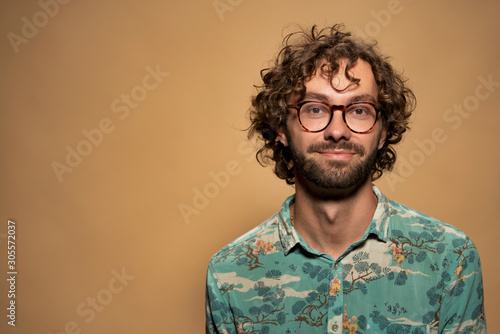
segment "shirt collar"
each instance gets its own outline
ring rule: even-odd
[[[295,194],[287,198],[283,204],[279,213],[279,223],[278,227],[280,239],[285,255],[287,255],[296,244],[299,243],[299,237],[291,223],[290,214],[290,204],[295,201]]]
[[[391,211],[390,202],[386,196],[374,185],[372,185],[372,189],[378,200],[377,206],[372,220],[362,237],[355,245],[365,240],[371,235],[375,236],[386,243],[388,239],[388,234],[389,220]],[[279,222],[278,227],[280,239],[285,255],[289,253],[295,245],[304,243],[304,248],[310,248],[305,242],[297,233],[291,223],[289,205],[295,201],[295,195],[292,195],[285,200],[279,213]]]
[[[370,224],[364,234],[362,240],[366,239],[369,234],[374,234],[381,240],[388,242],[388,235],[389,221],[391,214],[391,207],[389,199],[374,185],[372,183],[372,189],[378,200],[377,206],[371,223]]]

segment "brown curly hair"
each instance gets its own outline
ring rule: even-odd
[[[382,111],[381,116],[387,135],[384,145],[378,152],[372,172],[372,180],[378,179],[385,170],[391,170],[396,160],[396,153],[392,146],[402,140],[403,133],[409,128],[408,122],[416,103],[414,93],[406,86],[406,80],[389,64],[388,59],[376,49],[376,42],[369,43],[355,38],[348,32],[344,32],[345,27],[341,24],[319,30],[315,25],[309,31],[303,30],[289,34],[283,39],[283,46],[272,66],[261,71],[262,85],[256,87],[259,92],[252,99],[248,137],[250,139],[257,135],[263,144],[255,155],[262,166],[275,162],[274,172],[280,178],[285,179],[288,184],[293,184],[295,180],[293,161],[289,147],[283,145],[278,139],[278,129],[286,126],[287,110],[287,103],[291,95],[296,95],[303,99],[306,89],[304,82],[314,74],[320,63],[324,62],[321,68],[331,79],[339,70],[338,59],[346,58],[345,76],[354,84],[360,80],[352,77],[348,71],[358,58],[370,63],[378,89],[378,104]]]

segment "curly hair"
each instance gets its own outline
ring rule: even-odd
[[[388,59],[376,49],[376,42],[369,43],[353,37],[350,32],[344,32],[345,26],[337,24],[331,27],[319,29],[315,25],[309,31],[303,30],[289,34],[283,39],[283,46],[272,66],[261,71],[262,85],[256,87],[259,93],[252,98],[250,110],[250,125],[248,135],[249,140],[256,135],[263,143],[255,156],[262,166],[275,162],[274,171],[277,176],[285,180],[289,184],[295,184],[294,167],[290,149],[278,140],[278,129],[286,127],[287,103],[292,94],[303,98],[306,90],[305,81],[314,74],[319,65],[323,63],[321,69],[330,79],[338,73],[340,66],[338,62],[340,58],[347,59],[344,75],[354,84],[360,80],[353,77],[348,72],[351,66],[359,59],[366,61],[371,67],[378,89],[378,102],[384,127],[387,132],[385,143],[378,151],[375,163],[372,169],[372,180],[378,179],[385,170],[391,170],[396,160],[396,153],[392,146],[400,142],[405,131],[409,128],[408,123],[416,103],[415,96],[406,84],[406,80],[389,64]]]

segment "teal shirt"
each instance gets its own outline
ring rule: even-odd
[[[486,333],[481,267],[478,252],[471,240],[460,230],[388,199],[373,185],[378,202],[374,217],[361,239],[353,244],[337,259],[311,248],[294,229],[290,222],[289,206],[295,196],[288,197],[279,212],[257,227],[220,250],[210,261],[208,268],[206,305],[207,333],[257,333],[261,334],[322,333],[409,333],[413,334],[436,333]]]

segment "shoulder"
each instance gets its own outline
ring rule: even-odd
[[[466,255],[473,259],[478,259],[478,253],[475,245],[465,232],[458,228],[452,225],[417,211],[404,205],[391,200],[390,205],[391,209],[390,214],[389,232],[388,236],[391,241],[398,243],[405,243],[416,248],[420,248],[428,253],[433,257],[441,257],[449,255],[458,261]]]
[[[448,223],[446,223],[438,219],[432,217],[394,201],[390,200],[391,227],[394,229],[403,229],[407,232],[416,231],[426,231],[433,234],[445,235],[449,238],[458,238],[463,239],[467,238],[466,234],[458,228]]]
[[[279,213],[278,212],[259,225],[231,242],[214,254],[209,263],[210,266],[223,266],[226,262],[226,266],[231,264],[233,261],[225,261],[230,258],[238,260],[238,255],[242,255],[250,253],[254,253],[259,250],[262,246],[272,247],[275,248],[277,243],[279,240],[278,226],[279,222]],[[247,257],[242,256],[242,261]]]

